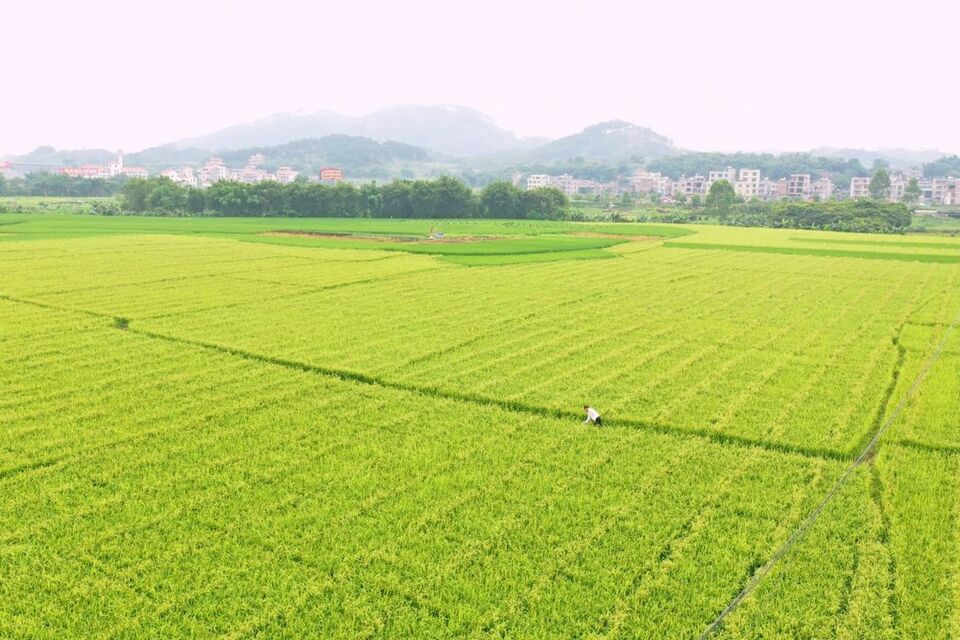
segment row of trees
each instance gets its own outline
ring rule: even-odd
[[[922,168],[924,176],[928,178],[960,176],[960,156],[954,155],[941,157],[937,160],[924,164]]]
[[[132,179],[123,184],[122,210],[131,213],[216,215],[233,216],[450,218],[473,217],[554,219],[568,216],[569,203],[562,191],[552,188],[523,191],[508,182],[501,181],[490,183],[478,194],[457,179],[447,176],[432,180],[396,181],[384,184],[368,183],[358,187],[348,183],[329,185],[298,182],[287,185],[270,182],[251,184],[221,181],[206,189],[184,188],[166,178]]]
[[[34,172],[27,174],[24,178],[12,179],[7,179],[0,173],[0,196],[86,197],[107,197],[119,193],[126,178],[122,177],[103,179],[76,178],[57,173],[45,172]]]
[[[900,203],[892,203],[871,199],[842,200],[844,201],[805,202],[789,201],[770,203],[750,203],[743,205],[723,221],[727,224],[742,226],[756,226],[880,233],[901,233],[910,226],[912,217],[908,208]]]

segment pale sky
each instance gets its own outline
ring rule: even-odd
[[[43,143],[62,148],[102,147],[132,151],[282,112],[328,110],[356,115],[394,104],[461,104],[487,113],[500,125],[521,135],[563,136],[602,120],[620,118],[655,129],[685,148],[700,150],[804,150],[819,146],[935,148],[960,153],[960,74],[955,45],[960,24],[960,2],[857,0],[752,1],[560,2],[413,0],[373,2],[170,0],[153,3],[102,0],[27,2],[7,2],[0,13],[0,60],[4,61],[0,99],[0,154],[25,152]]]

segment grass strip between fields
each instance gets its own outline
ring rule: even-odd
[[[784,247],[760,245],[739,245],[674,241],[663,243],[663,247],[702,250],[715,250],[757,253],[764,253],[809,256],[852,258],[875,260],[886,260],[910,262],[951,263],[960,263],[960,255],[908,253],[897,253],[819,248],[793,247]]]
[[[873,457],[882,437],[899,416],[907,404],[911,400],[929,372],[939,359],[960,319],[959,312],[944,333],[934,351],[927,360],[896,407],[882,423],[858,456],[844,470],[821,501],[808,514],[793,532],[749,578],[745,586],[717,616],[701,634],[700,640],[704,640],[720,630],[725,619],[754,591],[761,581],[773,568],[805,535],[817,520],[826,507],[846,484],[854,472],[865,462]]]

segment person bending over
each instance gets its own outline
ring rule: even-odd
[[[593,408],[587,405],[583,406],[586,416],[584,423],[591,423],[591,422],[597,426],[601,426],[601,417],[599,413]]]

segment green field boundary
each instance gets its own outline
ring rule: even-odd
[[[952,445],[938,445],[926,443],[907,438],[902,438],[888,442],[888,445],[897,446],[903,448],[912,449],[924,453],[943,455],[949,456],[960,455],[960,446]]]
[[[485,238],[481,237],[471,242],[430,242],[425,240],[418,242],[390,241],[391,236],[384,234],[380,240],[369,236],[346,236],[342,238],[314,237],[308,235],[303,231],[292,229],[279,229],[275,231],[242,237],[241,241],[334,249],[357,249],[402,252],[416,254],[451,256],[499,256],[550,253],[606,248],[629,242],[627,237],[606,237],[602,238],[584,237],[568,234],[545,234],[516,238],[491,237]]]
[[[525,263],[553,262],[567,260],[581,260],[621,258],[619,254],[601,249],[585,249],[587,250],[553,251],[536,253],[489,255],[439,255],[434,257],[440,260],[462,266],[477,267],[504,266]]]
[[[960,255],[909,253],[897,253],[819,248],[787,247],[760,245],[741,245],[687,242],[679,241],[667,241],[662,245],[667,248],[672,248],[702,250],[715,250],[741,252],[826,257],[853,258],[876,260],[886,260],[910,262],[944,263],[953,264],[960,263]]]
[[[951,243],[939,242],[927,242],[892,240],[869,240],[854,238],[847,239],[833,238],[817,238],[792,236],[787,239],[793,241],[806,243],[827,244],[852,245],[859,245],[889,247],[918,248],[945,249],[951,249],[956,251],[960,251],[960,242]]]

